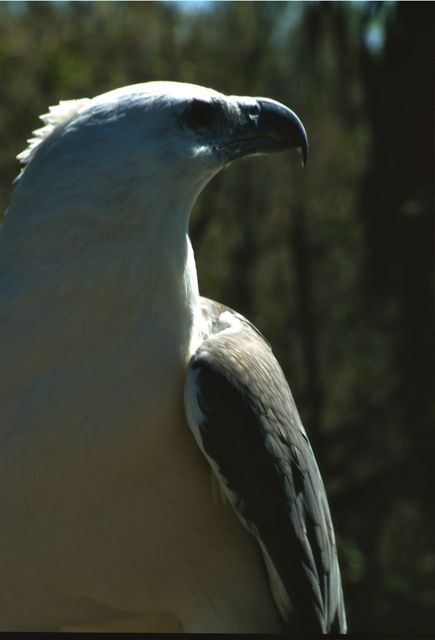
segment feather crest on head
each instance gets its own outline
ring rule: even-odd
[[[49,107],[49,112],[39,116],[40,120],[44,123],[44,126],[32,132],[33,136],[27,140],[28,146],[16,156],[19,161],[22,165],[27,165],[32,159],[40,143],[50,135],[58,126],[67,122],[73,118],[82,108],[90,102],[89,98],[60,101],[59,104]]]

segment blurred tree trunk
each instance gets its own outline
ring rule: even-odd
[[[425,441],[429,433],[433,395],[433,369],[432,272],[431,194],[433,155],[431,130],[432,121],[433,8],[430,4],[414,3],[397,3],[392,24],[388,30],[383,55],[375,56],[363,43],[361,55],[368,113],[372,134],[372,153],[363,188],[361,212],[366,235],[366,264],[368,279],[368,304],[375,306],[391,304],[397,309],[399,324],[396,340],[396,367],[400,376],[398,394],[401,403],[402,429],[411,446],[421,448],[423,457],[427,449]]]
[[[361,213],[366,239],[366,304],[378,318],[384,316],[385,328],[393,320],[390,326],[393,333],[393,372],[397,377],[397,397],[399,424],[392,429],[388,440],[380,438],[380,445],[402,438],[407,457],[402,472],[394,476],[394,487],[382,482],[371,500],[370,517],[376,526],[368,526],[363,538],[368,565],[366,581],[373,585],[381,584],[385,568],[382,559],[382,545],[393,513],[405,496],[410,497],[413,504],[430,499],[425,469],[429,468],[433,455],[428,444],[433,438],[433,334],[431,285],[432,239],[431,227],[432,141],[431,131],[432,111],[433,6],[421,3],[397,3],[387,26],[384,48],[381,52],[371,51],[365,39],[361,40],[361,65],[371,137],[371,152],[361,194]],[[373,12],[382,11],[382,3],[369,3],[367,20],[373,20]],[[368,591],[372,599],[370,606],[376,608],[377,588]]]

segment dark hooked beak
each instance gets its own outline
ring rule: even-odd
[[[306,163],[308,154],[308,140],[303,124],[297,115],[286,106],[276,101],[265,98],[238,98],[238,104],[240,111],[240,115],[237,126],[233,129],[231,139],[221,149],[227,154],[230,161],[239,158],[252,155],[260,155],[284,151],[294,148],[300,149],[303,167]]]

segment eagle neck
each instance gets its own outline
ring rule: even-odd
[[[151,322],[160,336],[165,336],[167,340],[172,342],[184,360],[189,354],[192,337],[196,330],[196,322],[199,306],[199,296],[197,275],[194,255],[188,232],[189,217],[197,194],[176,200],[169,198],[164,209],[161,208],[157,215],[145,216],[146,221],[140,250],[145,263],[142,268],[145,292],[144,301],[144,312],[146,316],[146,324]]]

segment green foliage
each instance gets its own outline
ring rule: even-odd
[[[430,126],[417,105],[425,96],[424,46],[428,38],[428,12],[407,3],[289,3],[215,2],[203,11],[182,11],[177,3],[38,2],[0,4],[0,211],[6,208],[18,168],[14,158],[38,123],[37,116],[59,100],[92,96],[119,86],[163,78],[207,85],[227,93],[270,96],[289,105],[302,117],[310,138],[311,155],[305,172],[294,155],[243,161],[214,179],[196,205],[191,228],[202,292],[240,310],[254,321],[269,339],[287,375],[325,477],[338,535],[350,627],[353,632],[423,633],[435,630],[433,524],[429,519],[427,479],[423,470],[433,438],[428,422],[431,412],[430,367],[418,365],[424,354],[429,359],[426,312],[427,278],[426,244],[406,246],[407,238],[424,243],[423,230],[431,178],[406,162],[407,131],[411,122],[415,139]]]

